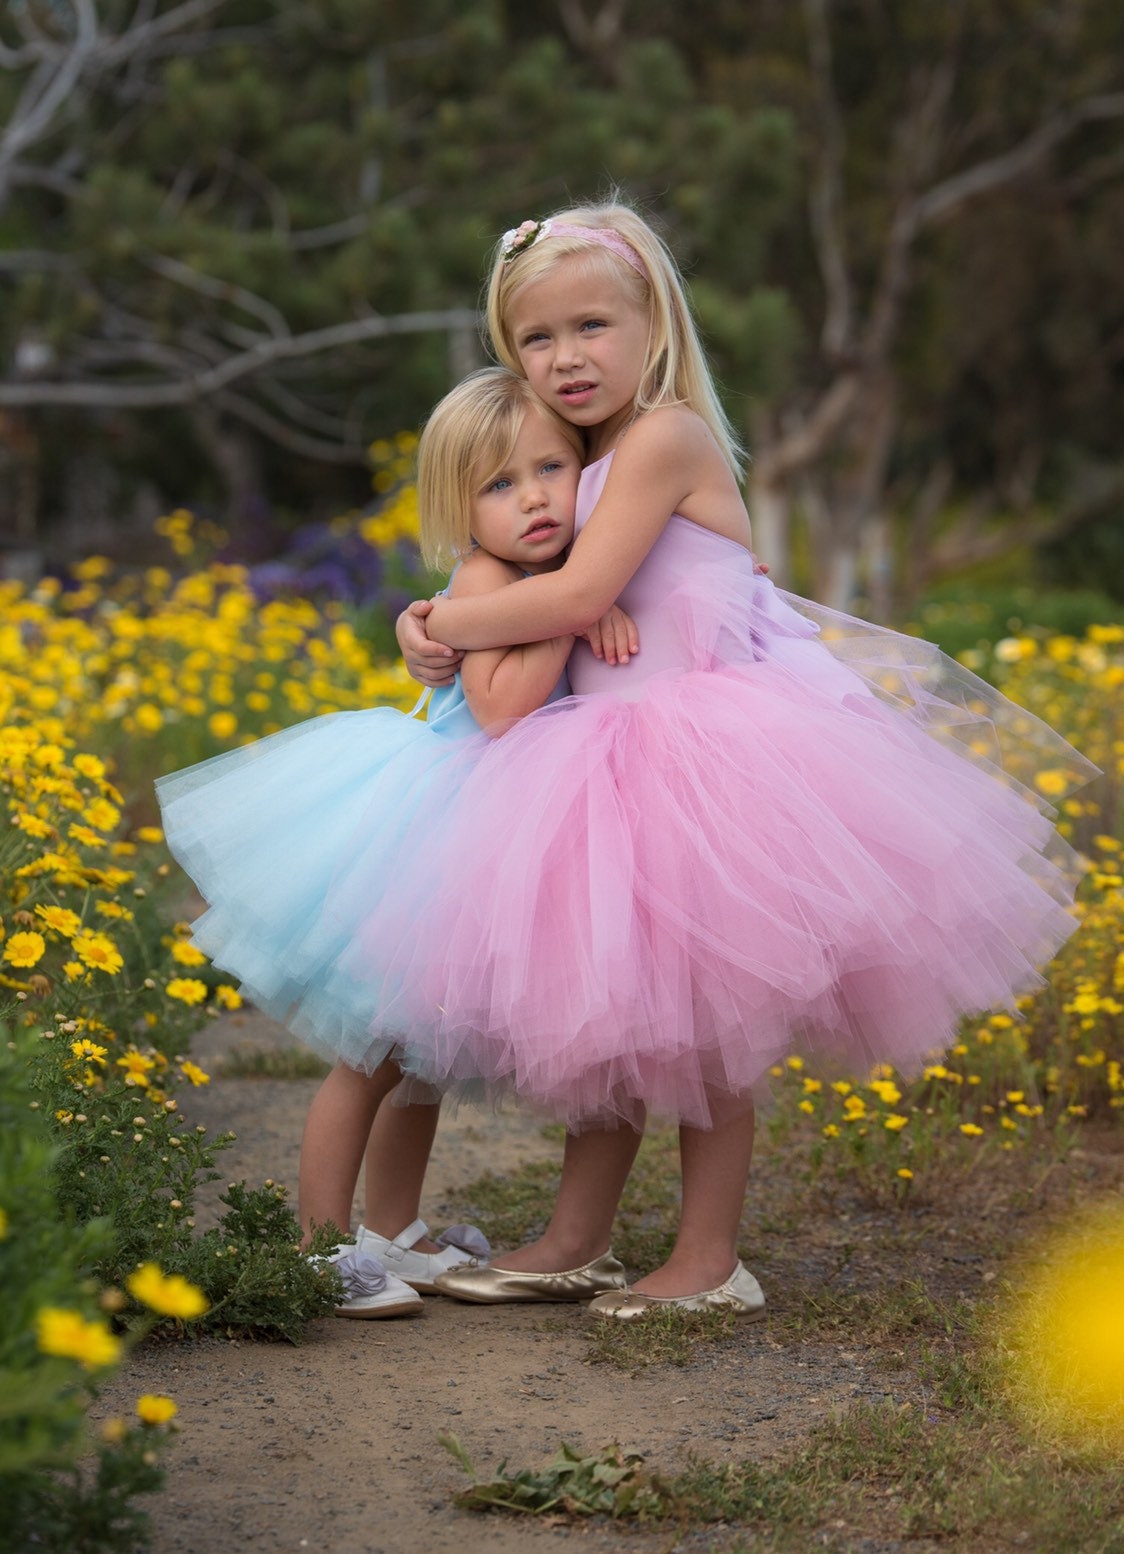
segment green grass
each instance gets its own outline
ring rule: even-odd
[[[783,1144],[765,1149],[757,1163],[742,1237],[748,1263],[761,1276],[771,1303],[767,1321],[749,1331],[800,1360],[817,1346],[861,1348],[867,1370],[894,1375],[894,1402],[857,1402],[817,1425],[797,1446],[764,1461],[693,1462],[671,1474],[652,1461],[626,1456],[615,1443],[584,1457],[569,1447],[544,1466],[504,1465],[495,1477],[480,1482],[463,1451],[458,1458],[472,1481],[458,1500],[466,1508],[572,1520],[593,1516],[668,1527],[669,1549],[688,1533],[692,1554],[854,1554],[884,1545],[916,1548],[919,1554],[990,1554],[1005,1548],[1037,1554],[1124,1554],[1124,1465],[1119,1456],[1058,1446],[1015,1417],[1008,1406],[996,1322],[1007,1272],[1025,1239],[1048,1219],[1066,1216],[1096,1182],[1079,1162],[1060,1166],[1054,1158],[1009,1160],[924,1208],[873,1206],[845,1183],[810,1183]],[[582,1323],[586,1362],[634,1376],[662,1365],[688,1368],[684,1385],[704,1386],[711,1354],[734,1356],[744,1328],[730,1317],[666,1311],[633,1323]],[[620,1212],[613,1245],[634,1273],[667,1256],[679,1208],[674,1136],[657,1134],[645,1142]],[[541,1161],[505,1179],[487,1177],[462,1196],[498,1243],[510,1246],[538,1234],[549,1216],[559,1169]],[[547,1317],[543,1327],[574,1332],[574,1324]]]
[[[673,1524],[683,1531],[724,1523],[731,1531],[716,1542],[691,1546],[726,1552],[824,1548],[844,1553],[881,1540],[984,1554],[1006,1546],[1051,1554],[1121,1554],[1124,1549],[1124,1478],[1118,1461],[1060,1455],[1021,1439],[999,1408],[971,1409],[964,1418],[944,1417],[920,1405],[855,1405],[842,1418],[817,1427],[800,1448],[782,1461],[718,1463],[695,1459],[681,1472],[670,1476],[613,1444],[586,1456],[566,1445],[541,1468],[500,1469],[493,1478],[480,1478],[456,1438],[441,1439],[472,1480],[455,1498],[464,1509],[576,1520],[599,1515],[622,1521]]]
[[[323,1078],[330,1071],[330,1064],[303,1047],[263,1048],[245,1046],[232,1049],[221,1061],[218,1067],[219,1077],[226,1078],[298,1080]]]
[[[586,1359],[589,1364],[605,1364],[634,1375],[653,1365],[686,1366],[696,1359],[701,1348],[731,1343],[738,1329],[738,1321],[732,1311],[691,1313],[669,1308],[648,1313],[641,1319],[630,1321],[600,1320],[591,1323]]]
[[[560,1174],[560,1164],[546,1161],[529,1162],[515,1172],[503,1177],[487,1174],[453,1196],[453,1212],[467,1221],[479,1223],[495,1249],[507,1249],[539,1236],[545,1228],[557,1193]]]

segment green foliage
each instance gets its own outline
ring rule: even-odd
[[[339,1275],[329,1266],[317,1265],[300,1249],[300,1229],[287,1203],[285,1189],[270,1182],[253,1191],[243,1184],[231,1184],[222,1201],[228,1207],[218,1226],[179,1248],[174,1268],[207,1292],[212,1305],[198,1326],[230,1336],[280,1338],[295,1344],[302,1341],[309,1321],[330,1315],[342,1296]],[[312,1246],[313,1254],[326,1254],[344,1238],[335,1226],[319,1227]]]
[[[676,1522],[685,1527],[717,1522],[774,1521],[783,1518],[792,1526],[813,1524],[824,1501],[812,1498],[794,1476],[751,1463],[717,1464],[697,1460],[683,1473],[668,1477],[649,1467],[640,1455],[625,1453],[615,1442],[588,1456],[566,1443],[543,1468],[508,1471],[505,1461],[492,1479],[480,1479],[468,1454],[456,1436],[442,1435],[438,1440],[475,1482],[455,1496],[457,1505],[479,1512],[500,1511],[574,1519],[595,1516],[644,1522]]]
[[[61,728],[14,722],[4,726],[0,759],[0,1032],[11,1036],[31,1098],[27,1105],[52,1140],[49,1156],[36,1161],[45,1188],[64,1208],[76,1266],[104,1283],[124,1285],[139,1264],[156,1263],[168,1275],[186,1275],[201,1286],[213,1304],[207,1322],[223,1330],[254,1331],[296,1339],[306,1321],[329,1310],[337,1293],[331,1275],[317,1275],[298,1248],[299,1228],[274,1188],[251,1194],[233,1187],[229,1215],[209,1238],[195,1236],[195,1198],[200,1184],[216,1179],[215,1161],[230,1136],[208,1140],[205,1128],[187,1126],[174,1091],[210,1080],[187,1055],[190,1035],[205,1018],[216,977],[203,955],[169,927],[156,908],[170,865],[157,861],[152,836],[126,840],[120,801],[100,758],[63,749]],[[35,697],[23,685],[13,716]],[[0,1205],[10,1189],[0,1176]],[[44,1235],[59,1216],[44,1216]]]
[[[528,1163],[516,1173],[508,1173],[501,1177],[487,1174],[466,1188],[458,1200],[463,1203],[466,1218],[480,1221],[487,1236],[495,1247],[514,1246],[543,1232],[557,1196],[560,1171],[559,1164],[544,1161]]]
[[[655,1516],[661,1511],[661,1498],[640,1456],[623,1453],[615,1444],[587,1457],[565,1443],[541,1471],[524,1469],[508,1474],[504,1462],[493,1480],[481,1480],[458,1438],[442,1434],[438,1439],[475,1482],[456,1496],[457,1505],[475,1511],[504,1510],[534,1515],[561,1514],[573,1517],[605,1515],[615,1518]]]
[[[0,353],[10,356],[23,338],[49,339],[62,374],[100,378],[90,351],[105,351],[110,376],[149,371],[158,346],[160,378],[211,359],[286,328],[295,333],[368,316],[474,305],[490,242],[512,222],[621,182],[634,197],[655,202],[687,262],[709,261],[728,295],[752,292],[769,235],[795,195],[795,140],[785,106],[716,101],[685,46],[698,29],[637,21],[614,49],[611,67],[567,37],[555,13],[517,15],[484,0],[462,5],[284,7],[267,0],[244,0],[229,31],[198,23],[199,49],[162,51],[133,66],[129,113],[123,116],[112,70],[72,92],[74,122],[25,154],[35,167],[57,159],[66,135],[81,126],[82,163],[65,188],[34,180],[16,185],[0,218],[0,244],[50,250],[51,264],[0,272]],[[320,468],[311,479],[291,447],[266,470],[259,446],[263,411],[295,434],[348,445],[420,420],[448,382],[447,341],[438,334],[344,347],[250,376],[211,402],[208,414],[171,410],[161,440],[199,449],[193,466],[146,447],[137,411],[122,413],[121,478],[135,457],[170,505],[219,497],[234,428],[284,507],[297,506],[305,478],[310,502],[323,507],[362,502],[366,479]],[[35,410],[30,415],[36,449],[103,460],[105,446],[81,412]]]
[[[26,1054],[30,1082],[39,1098],[35,1105],[54,1122],[58,1140],[51,1169],[58,1194],[76,1225],[99,1224],[104,1228],[92,1267],[102,1281],[122,1286],[139,1263],[156,1262],[166,1274],[180,1274],[205,1291],[211,1308],[192,1328],[300,1340],[306,1322],[330,1312],[338,1294],[332,1279],[316,1271],[299,1248],[300,1230],[280,1188],[270,1184],[254,1191],[233,1183],[223,1200],[229,1207],[218,1227],[199,1237],[195,1232],[195,1200],[199,1185],[217,1179],[216,1158],[234,1136],[207,1139],[205,1128],[186,1125],[175,1098],[151,1083],[141,1086],[113,1076],[92,1092],[75,1073],[75,1061],[64,1034],[46,1033]],[[170,1069],[161,1083],[174,1082]]]
[[[75,1073],[76,1064],[65,1033],[47,1032],[28,1056],[30,1077],[45,1114],[54,1121],[59,1139],[55,1170],[58,1192],[79,1224],[104,1218],[115,1226],[112,1253],[107,1247],[99,1270],[108,1281],[120,1283],[138,1262],[155,1260],[167,1269],[176,1267],[180,1248],[190,1239],[197,1186],[218,1176],[214,1168],[216,1154],[230,1143],[230,1135],[208,1142],[204,1132],[187,1126],[174,1099],[161,1087],[129,1085],[119,1076],[112,1076],[99,1088],[91,1091]]]
[[[5,1512],[0,1522],[1,1554],[22,1554],[31,1546],[58,1554],[133,1549],[146,1530],[147,1518],[132,1502],[134,1497],[160,1487],[159,1453],[168,1435],[161,1427],[119,1425],[102,1438],[91,1439],[85,1412],[96,1391],[96,1378],[107,1366],[43,1352],[36,1343],[37,1320],[45,1310],[73,1313],[93,1342],[109,1354],[115,1349],[89,1273],[112,1239],[107,1220],[80,1224],[62,1207],[52,1171],[57,1155],[28,1083],[27,1053],[14,1043],[0,1048],[0,1209],[4,1212],[0,1243],[0,1496]]]
[[[1124,622],[1124,606],[1099,589],[1072,590],[1019,584],[990,586],[968,582],[951,582],[929,590],[913,608],[911,625],[927,639],[935,642],[953,657],[1020,633],[1031,625],[1047,633],[1083,637],[1091,625]]]
[[[29,1547],[47,1554],[113,1554],[129,1554],[148,1543],[150,1520],[148,1512],[135,1503],[135,1498],[161,1489],[165,1477],[153,1442],[156,1430],[132,1428],[117,1441],[96,1443],[89,1459],[79,1466],[70,1463],[32,1477],[29,1473],[11,1484],[0,1478],[6,1516],[0,1531],[0,1554],[26,1554]],[[29,1542],[29,1529],[33,1529],[34,1544]]]

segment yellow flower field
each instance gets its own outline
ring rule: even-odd
[[[38,1003],[51,990],[80,1034],[96,1040],[112,1071],[138,1090],[164,1094],[160,1055],[144,1038],[159,1030],[162,1053],[170,1052],[168,1030],[186,1033],[210,1012],[238,1006],[237,989],[218,982],[180,924],[156,937],[134,920],[147,892],[134,879],[138,856],[157,877],[170,874],[152,818],[151,781],[156,775],[318,714],[385,703],[406,708],[416,695],[402,664],[378,663],[337,604],[320,608],[300,597],[258,605],[243,568],[209,563],[175,576],[169,567],[118,576],[102,557],[76,567],[72,586],[0,584],[0,794],[10,821],[0,840],[0,985]],[[922,1191],[938,1162],[955,1158],[968,1170],[983,1150],[1015,1148],[1048,1132],[1061,1136],[1088,1120],[1119,1120],[1124,1107],[1124,856],[1120,797],[1124,772],[1124,627],[1093,625],[1082,639],[1028,632],[967,656],[1010,696],[1059,730],[1104,770],[1102,780],[1061,803],[1060,829],[1079,850],[1088,874],[1076,911],[1081,924],[1036,995],[1018,1008],[966,1023],[959,1042],[912,1083],[888,1072],[830,1080],[807,1073],[799,1059],[773,1073],[782,1102],[773,1125],[801,1130],[815,1169],[832,1165],[868,1177],[874,1190],[904,1198]],[[386,445],[385,483],[392,496],[377,518],[348,521],[377,549],[416,533],[416,493],[404,474],[412,449]],[[191,556],[196,537],[190,513],[162,519],[161,529],[179,559]],[[104,1056],[83,1057],[85,1084],[104,1086]],[[177,1077],[197,1085],[207,1078],[180,1058]],[[1039,792],[1052,798],[1050,770],[1039,773]]]
[[[102,569],[66,590],[51,578],[30,589],[10,581],[0,585],[0,725],[32,726],[40,733],[38,765],[63,760],[63,747],[83,751],[82,759],[111,758],[117,783],[144,810],[152,777],[318,714],[385,704],[409,708],[418,692],[402,666],[378,663],[336,606],[319,609],[301,598],[258,604],[241,567],[214,565],[178,578],[162,566],[115,578]],[[72,818],[69,839],[96,846],[114,805],[94,794]],[[16,823],[41,835],[42,821],[29,809]]]

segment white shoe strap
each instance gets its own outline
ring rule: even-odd
[[[404,1250],[409,1250],[415,1245],[417,1241],[427,1236],[428,1230],[426,1223],[419,1218],[414,1221],[395,1237],[392,1244]]]

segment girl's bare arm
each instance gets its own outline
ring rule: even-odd
[[[721,458],[710,433],[692,412],[675,407],[650,412],[633,425],[618,450],[601,499],[560,570],[519,581],[484,598],[437,600],[427,623],[429,634],[442,642],[469,649],[532,642],[584,631],[608,610],[649,551],[673,513],[689,506],[700,489],[713,480]]]
[[[544,704],[564,670],[575,639],[569,634],[530,643],[467,652],[461,666],[461,683],[470,709],[484,731],[497,738],[515,721]],[[454,600],[479,600],[516,585],[520,576],[512,566],[482,551],[475,551],[459,568],[449,591]]]

